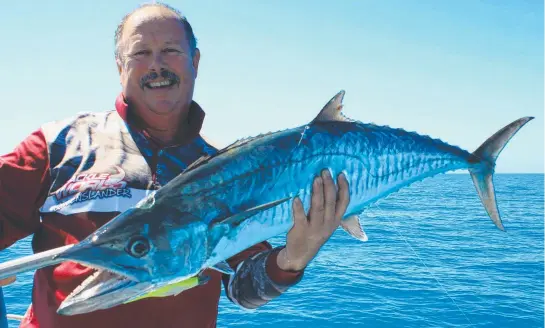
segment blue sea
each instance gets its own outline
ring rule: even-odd
[[[228,301],[223,292],[219,309],[218,327],[258,327],[262,328],[325,327],[544,327],[544,174],[499,174],[495,176],[496,195],[506,232],[499,231],[487,216],[468,174],[449,174],[435,177],[412,185],[382,201],[364,214],[363,220],[369,240],[366,244],[353,239],[340,229],[336,232],[309,266],[302,281],[283,295],[256,311],[241,310]],[[17,283],[4,288],[7,313],[23,315],[30,301],[32,274],[19,275]],[[29,254],[31,245],[29,237],[0,253],[0,261]],[[270,240],[273,245],[283,244],[284,236]],[[10,327],[18,327],[18,321],[10,321]]]

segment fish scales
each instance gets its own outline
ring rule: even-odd
[[[210,161],[207,166],[197,167],[185,173],[188,181],[180,182],[186,190],[184,194],[190,199],[195,195],[199,199],[206,199],[207,206],[200,206],[199,211],[191,213],[207,221],[220,217],[227,217],[239,211],[297,194],[302,198],[305,209],[309,209],[312,179],[320,167],[329,167],[334,176],[344,170],[350,162],[351,173],[348,177],[352,197],[356,197],[364,204],[393,191],[404,183],[404,179],[409,179],[447,167],[438,164],[446,158],[450,158],[451,163],[466,164],[469,153],[461,154],[466,156],[459,159],[460,152],[454,147],[442,144],[433,139],[397,129],[375,126],[361,123],[357,124],[341,122],[334,126],[317,124],[309,128],[301,127],[263,136],[249,140],[228,150],[234,155]],[[353,209],[349,208],[348,214],[362,210],[361,206]],[[200,180],[199,177],[208,177],[208,172],[212,172],[212,179]],[[208,207],[213,207],[217,210],[210,214]],[[236,198],[226,198],[226,195],[236,195]]]

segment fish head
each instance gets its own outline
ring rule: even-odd
[[[94,275],[87,278],[64,301],[60,310],[67,314],[74,314],[89,310],[83,303],[89,305],[102,303],[101,306],[124,303],[128,300],[167,284],[194,276],[201,271],[209,253],[208,243],[208,225],[186,213],[175,211],[171,208],[153,208],[137,207],[121,214],[97,230],[86,239],[59,255],[63,259],[81,263],[97,270]]]

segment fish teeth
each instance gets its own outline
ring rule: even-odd
[[[68,296],[69,297],[71,297],[73,295],[78,294],[81,290],[85,288],[93,282],[94,282],[96,278],[100,275],[106,271],[98,268],[97,271],[93,274],[87,278],[71,292]]]
[[[102,272],[101,270],[97,270],[95,273],[87,278],[78,286],[67,296],[70,297],[73,295],[78,294],[78,293],[92,282],[94,281],[94,279],[98,277]]]

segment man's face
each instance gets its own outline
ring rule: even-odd
[[[133,14],[126,23],[119,50],[122,59],[118,64],[124,95],[130,102],[141,110],[150,110],[156,114],[163,115],[182,110],[192,99],[195,79],[197,75],[199,56],[198,49],[192,57],[183,25],[173,16],[156,10],[142,10]]]

